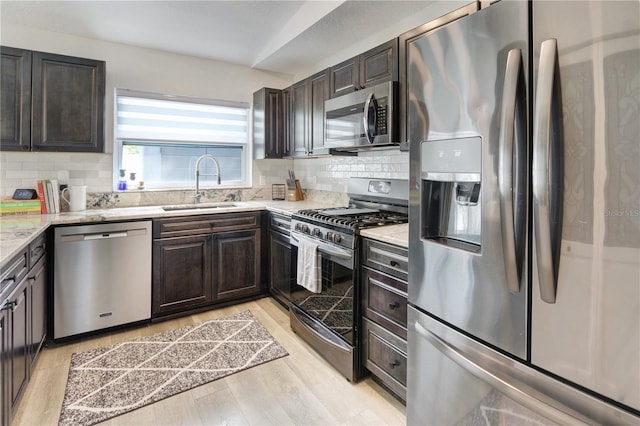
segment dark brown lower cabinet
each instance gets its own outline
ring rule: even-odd
[[[9,377],[9,349],[8,334],[9,330],[8,323],[8,313],[4,306],[0,305],[0,425],[5,426],[10,424],[11,402],[9,396],[9,386],[10,382]]]
[[[406,400],[407,358],[407,299],[408,249],[366,238],[363,241],[363,266],[361,270],[361,283],[363,316],[362,321],[362,357],[363,363],[377,381],[403,401]]]
[[[9,317],[9,360],[11,410],[14,411],[19,399],[27,384],[29,377],[29,348],[28,344],[29,336],[28,329],[29,321],[28,316],[29,312],[28,307],[28,289],[27,280],[23,279],[19,286],[15,289],[9,297],[10,305],[6,310]]]
[[[154,220],[153,229],[154,240],[153,245],[152,318],[160,318],[167,315],[176,316],[224,302],[259,295],[265,292],[261,270],[262,260],[262,227],[261,212],[242,212],[240,213],[223,213],[206,216],[166,218]]]
[[[212,240],[211,235],[200,235],[196,236],[169,238],[155,241],[153,245],[153,266],[152,317],[179,312],[207,305],[212,302],[211,272],[212,268],[211,260],[212,246]]]
[[[28,273],[28,282],[31,314],[29,343],[30,347],[30,364],[34,365],[46,338],[47,321],[46,308],[47,275],[46,272],[46,259],[44,255]]]
[[[29,380],[40,350],[46,338],[46,320],[47,316],[46,305],[47,288],[46,257],[46,235],[42,234],[9,261],[0,272],[0,426],[7,426],[11,424],[12,417]]]
[[[260,263],[261,229],[255,229],[246,231],[226,232],[213,235],[213,274],[214,300],[221,301],[235,299],[260,293],[263,289],[261,284]]]

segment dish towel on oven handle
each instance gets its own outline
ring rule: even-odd
[[[314,293],[322,293],[321,261],[317,243],[310,239],[300,236],[298,244],[297,265],[297,284]]]

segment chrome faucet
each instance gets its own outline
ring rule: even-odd
[[[200,199],[202,195],[199,188],[199,182],[200,176],[217,176],[217,184],[220,185],[221,183],[220,167],[218,162],[214,156],[210,154],[204,154],[197,159],[195,167],[195,188],[194,203],[199,203]],[[200,162],[205,159],[211,159],[216,167],[216,174],[206,174],[200,172]]]

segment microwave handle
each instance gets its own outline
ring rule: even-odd
[[[365,102],[364,106],[363,123],[364,133],[366,138],[369,143],[373,143],[373,135],[369,134],[368,126],[369,118],[370,105],[372,101],[373,99],[374,101],[374,94],[370,93]]]

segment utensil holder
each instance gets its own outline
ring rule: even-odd
[[[285,200],[285,185],[283,184],[272,184],[272,200]]]
[[[295,188],[287,190],[287,201],[300,201],[304,199],[304,196],[302,190],[301,185],[299,180],[295,180]]]

